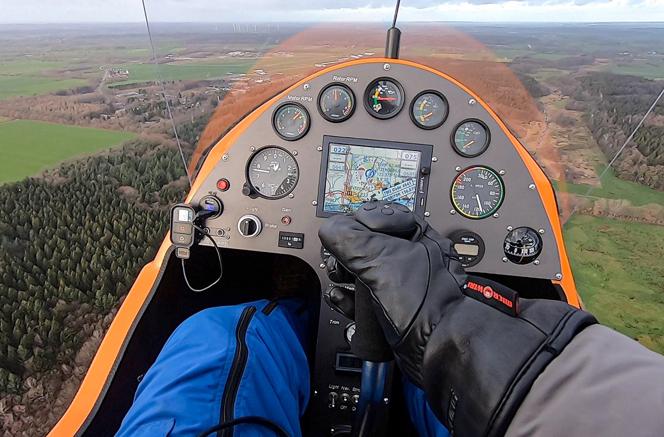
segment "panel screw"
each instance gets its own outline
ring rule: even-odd
[[[508,263],[508,258],[506,257],[502,257],[502,262],[506,263],[507,261]]]
[[[540,261],[538,260],[534,260],[533,263],[535,265],[539,265],[540,263]]]
[[[256,150],[257,149],[253,146],[251,146],[250,148],[250,152],[251,150],[252,152]]]
[[[462,169],[462,167],[460,166],[456,166],[455,169],[455,171],[460,172]]]
[[[498,213],[494,213],[493,216],[495,218],[499,218],[499,214]]]
[[[528,188],[531,190],[535,190],[536,187],[534,183],[531,183]]]
[[[555,275],[555,279],[560,280],[562,279],[563,275],[560,273],[556,273]]]
[[[389,71],[391,67],[389,63],[385,63],[383,67],[385,71]]]
[[[507,172],[503,169],[502,168],[499,172],[500,175],[505,175],[506,173]]]
[[[320,263],[319,266],[319,268],[324,269],[326,268],[326,264],[324,263]]]
[[[222,156],[222,160],[224,161],[228,161],[229,157],[227,154],[225,154]]]
[[[306,83],[303,86],[304,90],[308,90],[310,88],[310,84]]]
[[[426,217],[430,217],[430,215],[431,215],[429,211],[425,211],[424,216]]]
[[[438,160],[438,158],[434,156],[433,158],[432,156],[432,162],[437,162]]]
[[[469,99],[468,104],[471,105],[471,106],[476,104],[477,103],[475,99],[474,98],[470,98],[472,99]]]
[[[295,156],[299,155],[298,154],[297,150],[293,150],[292,154]]]
[[[315,200],[311,202],[312,206],[317,206],[318,204],[319,203]]]
[[[292,193],[291,193],[287,196],[292,199],[293,197],[294,199],[294,194]]]
[[[509,231],[512,231],[513,229],[514,228],[510,225],[509,225],[505,228]]]
[[[544,234],[545,232],[545,230],[544,229],[540,229],[538,230],[539,234]]]
[[[321,146],[318,146],[317,149],[317,151],[321,152],[323,149]]]
[[[452,209],[448,212],[452,215],[455,215],[456,213],[457,212],[453,209]]]

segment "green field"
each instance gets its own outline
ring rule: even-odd
[[[209,80],[223,78],[229,73],[245,73],[251,66],[255,64],[256,60],[234,60],[227,63],[217,64],[163,64],[159,65],[161,77],[164,81],[186,80]],[[129,79],[122,81],[113,83],[110,87],[115,87],[124,85],[154,81],[157,77],[157,73],[155,65],[151,64],[130,64],[117,67],[120,68],[126,68],[129,72]]]
[[[79,79],[59,79],[43,76],[4,76],[0,75],[0,100],[20,96],[31,96],[50,93],[56,91],[69,89],[85,85],[89,82],[85,80]]]
[[[617,74],[639,76],[651,79],[664,79],[664,60],[660,61],[644,61],[627,64],[612,64],[607,66],[602,70]]]
[[[614,175],[611,169],[602,177],[601,184],[601,188],[593,187],[589,194],[592,197],[596,197],[614,199],[625,199],[630,201],[632,205],[639,206],[652,203],[664,205],[664,192],[652,189],[646,186],[636,183],[620,179]],[[557,181],[553,181],[554,187],[557,190],[583,195],[586,195],[591,186],[583,184],[575,184]],[[598,169],[599,174],[602,169]]]
[[[586,306],[603,323],[635,339],[657,352],[664,353],[664,264],[661,259],[664,254],[664,228],[660,226],[625,222],[609,219],[577,215],[566,224],[564,230],[566,243],[578,289]]]
[[[134,137],[133,133],[121,132],[24,120],[17,120],[0,123],[0,183],[19,180],[34,175],[63,161],[74,157],[98,151],[116,145]]]

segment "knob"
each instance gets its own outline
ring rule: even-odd
[[[251,238],[256,236],[261,233],[262,228],[262,224],[260,220],[257,216],[253,215],[245,215],[240,218],[238,222],[238,230],[241,235],[247,238]]]

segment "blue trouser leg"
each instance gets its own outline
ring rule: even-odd
[[[277,304],[263,300],[240,305],[206,309],[185,320],[173,333],[164,346],[160,354],[139,385],[132,406],[123,421],[117,436],[191,436],[222,422],[222,404],[230,405],[231,419],[246,416],[259,416],[270,420],[281,426],[291,436],[301,436],[300,419],[307,405],[309,393],[309,371],[303,344],[307,321],[306,314],[299,315],[300,301],[282,301]],[[260,425],[244,424],[234,427],[233,436],[274,436],[273,432]],[[243,350],[247,352],[244,366],[238,365]],[[227,392],[234,382],[238,383],[235,395]],[[232,372],[240,380],[230,381]],[[237,328],[245,325],[246,331]],[[244,341],[246,349],[240,344]]]
[[[308,401],[309,391],[309,369],[303,346],[308,325],[307,314],[301,312],[302,303],[294,299],[273,303],[263,300],[240,305],[206,309],[188,318],[175,330],[162,349],[160,354],[139,385],[132,406],[123,421],[117,436],[148,437],[157,436],[192,436],[221,422],[225,395],[233,384],[229,379],[243,348],[238,346],[239,327],[246,323],[246,332],[241,337],[246,345],[246,363],[242,369],[236,394],[232,400],[232,417],[257,416],[269,419],[279,425],[291,436],[298,437],[302,435],[299,423]],[[421,437],[448,437],[447,431],[437,420],[428,406],[423,392],[408,382],[404,382],[404,391],[410,416]],[[248,424],[235,427],[233,437],[275,435],[260,425]]]
[[[425,393],[404,378],[403,385],[404,394],[408,411],[412,421],[415,426],[420,437],[447,437],[450,435],[446,428],[441,424],[432,411],[426,399]]]

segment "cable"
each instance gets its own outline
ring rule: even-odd
[[[600,184],[604,175],[611,169],[614,163],[641,127],[651,112],[652,112],[659,101],[664,95],[664,88],[663,88],[650,107],[629,136],[614,156],[609,162],[605,168],[598,177]],[[594,186],[590,186],[589,188],[583,196],[584,197],[589,197],[590,193],[596,188]],[[569,216],[567,220],[571,219],[578,209],[578,203],[573,209]]]
[[[258,416],[246,416],[238,418],[225,422],[221,423],[207,429],[198,435],[198,437],[205,437],[212,433],[237,426],[241,424],[254,424],[261,425],[273,431],[278,435],[282,437],[289,437],[289,434],[278,424],[266,418]]]
[[[397,19],[400,6],[400,0],[397,0],[396,6],[395,8],[393,20],[392,25],[392,27],[396,27]]]
[[[220,249],[214,240],[207,231],[203,229],[196,225],[193,225],[194,228],[200,232],[207,238],[211,241],[216,251],[219,263],[220,272],[218,278],[213,282],[207,286],[203,288],[199,289],[193,287],[190,283],[188,279],[185,266],[184,259],[181,259],[182,270],[184,279],[186,284],[190,290],[197,293],[205,291],[211,288],[220,282],[223,276],[223,265],[221,256]]]
[[[162,77],[152,36],[147,12],[145,4],[145,0],[142,0],[143,11],[152,52],[153,61],[157,74],[156,84],[160,86],[162,91],[162,95],[166,106],[168,115],[171,123],[175,138],[189,184],[190,188],[192,185],[192,181],[179,137],[169,101],[166,97],[166,89]]]

